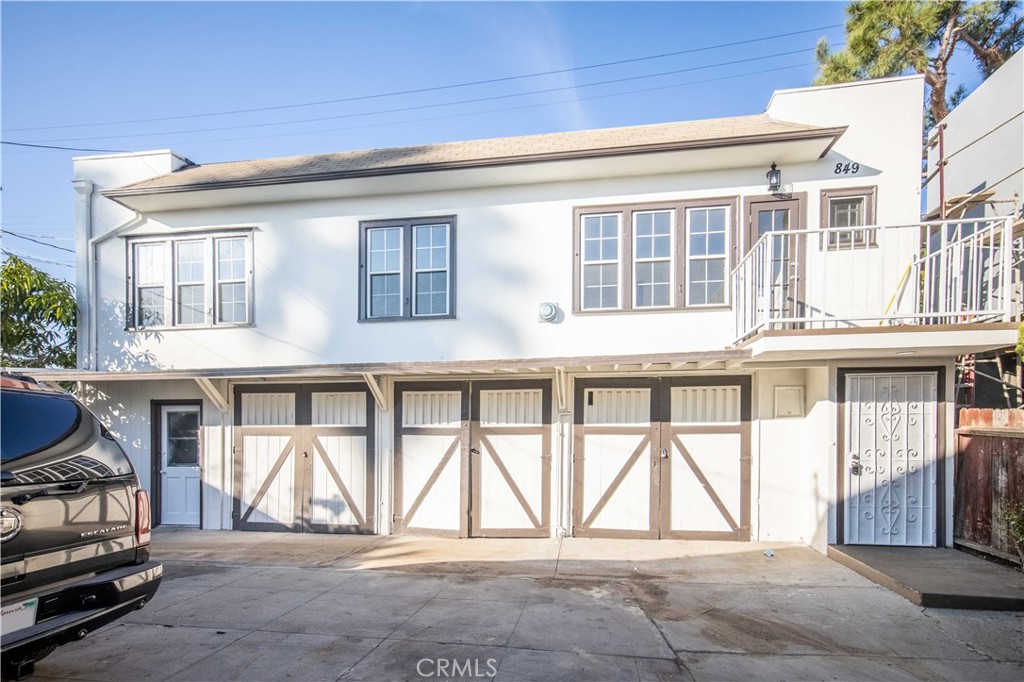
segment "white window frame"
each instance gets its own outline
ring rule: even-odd
[[[675,247],[676,227],[676,211],[671,209],[632,210],[632,279],[631,283],[632,295],[632,306],[634,310],[652,310],[669,309],[675,307],[674,294],[676,287]],[[659,257],[641,258],[636,255],[638,253],[637,246],[638,237],[637,230],[637,218],[641,215],[652,215],[666,212],[669,216],[669,255],[665,257]],[[668,262],[669,268],[669,290],[668,303],[660,305],[639,305],[637,295],[638,289],[637,266],[642,263],[656,263],[658,262]]]
[[[252,230],[235,230],[231,231],[185,233],[174,237],[164,235],[149,237],[135,237],[127,239],[127,291],[128,311],[126,329],[139,331],[251,326],[253,318],[253,275],[254,267]],[[216,265],[216,244],[219,239],[244,239],[246,266],[245,280],[246,288],[246,322],[219,322]],[[176,269],[178,245],[188,242],[201,242],[204,256],[204,286],[203,322],[183,324],[179,321],[179,286],[189,283],[179,283]],[[139,246],[159,244],[164,247],[163,277],[164,299],[163,325],[144,325],[139,317],[140,305],[139,289],[147,287],[136,284]]]
[[[622,309],[623,287],[622,265],[623,261],[623,214],[619,212],[597,212],[581,214],[580,219],[580,245],[580,265],[579,292],[580,310],[587,312],[616,311]],[[588,218],[603,218],[613,216],[616,220],[617,259],[613,260],[605,260],[587,261],[586,256],[586,222]],[[616,303],[614,307],[598,307],[590,308],[586,307],[586,280],[585,273],[588,265],[615,265],[618,275],[616,287]]]
[[[405,267],[406,251],[405,246],[406,240],[405,229],[403,225],[383,225],[366,229],[365,260],[366,258],[365,299],[366,318],[373,320],[403,319],[406,311],[405,302]],[[373,315],[371,302],[372,298],[371,284],[373,275],[398,275],[399,287],[399,311],[397,315]],[[390,270],[372,271],[371,266],[371,234],[375,232],[386,232],[389,231],[397,231],[399,235],[399,258],[397,270]]]
[[[446,316],[450,313],[451,267],[451,224],[447,222],[417,222],[410,225],[412,236],[412,244],[410,257],[411,279],[411,290],[410,311],[413,318],[433,318]],[[416,264],[417,242],[417,228],[433,228],[435,227],[443,227],[445,232],[445,264],[443,269],[431,267],[425,268],[418,268]],[[445,306],[443,312],[419,313],[416,306],[418,291],[416,286],[417,274],[444,272],[446,276]]]
[[[714,205],[686,207],[684,214],[685,228],[685,266],[684,307],[688,309],[715,308],[721,308],[730,306],[730,293],[729,284],[730,278],[729,265],[730,243],[731,206],[727,204]],[[710,256],[706,255],[696,256],[692,255],[690,250],[691,242],[690,215],[692,211],[710,211],[719,209],[725,210],[724,227],[724,249],[721,255]],[[722,259],[724,266],[723,301],[719,303],[691,303],[690,288],[691,281],[690,274],[691,263],[695,260],[702,260],[706,261]]]
[[[250,289],[251,277],[251,260],[249,256],[249,241],[241,235],[221,235],[213,239],[213,259],[211,264],[214,289],[212,293],[213,318],[216,325],[243,325],[248,324],[251,318],[251,293]],[[219,272],[219,261],[218,246],[221,241],[242,240],[246,272],[242,279],[232,278],[221,278]],[[241,321],[221,321],[221,299],[220,288],[221,284],[244,284],[246,293],[245,319]]]

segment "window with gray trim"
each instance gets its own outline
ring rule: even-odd
[[[128,240],[128,329],[242,325],[252,324],[252,231],[233,231],[229,232],[184,235],[179,237],[141,237]]]
[[[454,318],[454,261],[455,217],[440,217],[361,222],[360,227],[360,321]]]
[[[738,197],[723,197],[652,204],[575,208],[574,235],[574,312],[585,313],[670,310],[728,305],[728,272],[735,255]]]
[[[876,187],[862,187],[831,190],[822,190],[821,195],[821,218],[824,228],[852,228],[874,225],[874,219]],[[876,246],[875,229],[843,229],[828,232],[825,240],[825,248],[833,249]]]

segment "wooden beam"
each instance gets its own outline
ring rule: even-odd
[[[373,395],[378,408],[383,412],[389,411],[389,402],[383,390],[374,376],[370,373],[363,373],[362,376],[367,386]]]
[[[702,370],[707,369],[719,364],[722,361],[718,360],[706,360],[697,363],[697,370]]]
[[[227,396],[221,393],[211,380],[205,377],[197,377],[194,379],[203,392],[217,408],[220,412],[225,413],[230,411],[229,402]]]
[[[725,370],[731,370],[736,369],[742,367],[744,361],[740,359],[735,360],[730,360],[725,363]]]

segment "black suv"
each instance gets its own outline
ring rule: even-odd
[[[0,550],[2,573],[0,581],[2,677],[18,679],[32,673],[35,662],[53,651],[56,647],[85,637],[88,633],[146,604],[155,595],[162,577],[162,565],[150,561],[150,510],[148,494],[141,488],[130,461],[108,430],[72,395],[40,385],[28,377],[0,375],[0,457],[2,464],[0,487]]]

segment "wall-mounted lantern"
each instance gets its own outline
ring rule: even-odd
[[[769,170],[766,174],[769,192],[778,192],[781,188],[782,184],[781,177],[781,171],[777,168],[776,163],[773,162]]]

